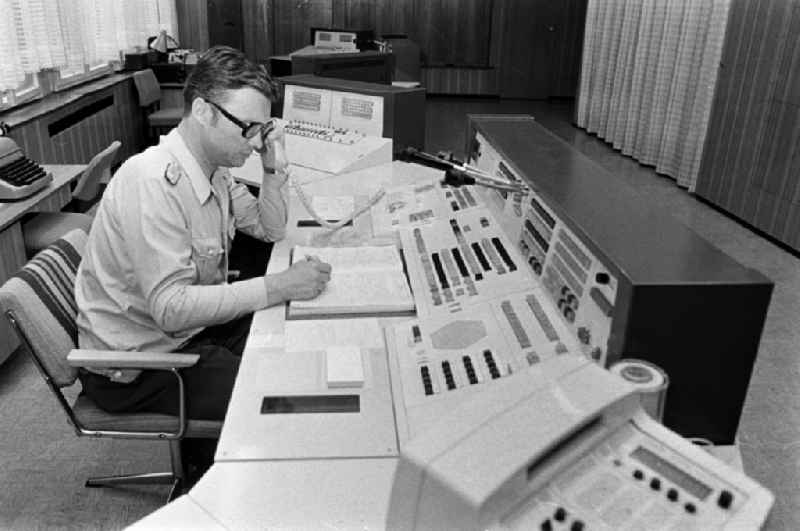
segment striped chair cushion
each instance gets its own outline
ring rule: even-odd
[[[78,334],[76,324],[77,308],[74,293],[75,278],[87,237],[83,230],[73,230],[39,253],[0,288],[0,310],[13,312],[20,326],[35,352],[56,385],[60,387],[71,385],[77,377],[77,370],[69,366],[66,359],[70,350],[76,346]]]

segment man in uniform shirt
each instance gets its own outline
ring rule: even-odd
[[[284,238],[287,216],[286,160],[281,155],[282,132],[270,120],[271,101],[276,100],[276,88],[263,67],[248,60],[240,51],[227,47],[213,47],[200,58],[184,88],[184,113],[181,123],[154,146],[128,159],[117,171],[102,198],[76,278],[80,348],[193,353],[201,355],[197,365],[180,371],[186,386],[188,418],[223,420],[253,312],[291,299],[305,299],[317,296],[330,278],[330,266],[313,258],[297,262],[282,273],[227,283],[228,253],[236,229],[266,242]],[[169,371],[91,370],[80,372],[84,392],[102,408],[114,412],[150,411],[177,414],[179,401],[176,380]],[[227,168],[241,166],[254,150],[260,153],[265,171],[258,199],[231,178]]]

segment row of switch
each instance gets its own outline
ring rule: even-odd
[[[483,353],[484,360],[490,375],[492,379],[498,379],[501,375],[491,350],[485,349]],[[470,355],[463,355],[462,360],[469,383],[473,385],[480,383]],[[434,395],[434,390],[429,366],[425,365],[420,367],[420,374],[423,384],[425,395]],[[451,391],[457,387],[453,374],[451,365],[449,361],[445,360],[441,364],[446,386]]]
[[[665,491],[667,499],[673,502],[677,502],[679,498],[679,493],[677,489],[671,487]],[[652,477],[649,483],[650,488],[655,491],[660,491],[662,487],[661,480],[657,477]],[[696,513],[697,508],[693,503],[687,502],[684,506],[685,512],[692,514]],[[635,479],[641,481],[645,479],[645,475],[641,469],[635,469],[632,474]]]
[[[500,377],[500,373],[497,367],[496,363],[490,350],[484,350],[483,354],[487,366],[491,375],[492,379],[496,379]]]
[[[576,313],[575,313],[579,306],[579,302],[577,298],[567,286],[562,286],[561,291],[562,297],[558,300],[557,305],[568,322],[572,323],[575,319]]]
[[[537,276],[540,276],[542,272],[542,265],[539,260],[535,255],[531,255],[528,261],[529,264]]]
[[[723,509],[729,509],[733,502],[733,495],[730,491],[723,489],[720,493],[717,500],[717,505]],[[666,492],[666,496],[670,501],[677,502],[679,498],[679,494],[676,488],[669,488]],[[662,486],[660,478],[652,477],[649,483],[650,489],[657,491],[661,490]],[[632,474],[635,479],[641,481],[645,479],[645,475],[643,471],[639,469],[635,469]],[[687,512],[694,514],[697,509],[693,503],[688,502],[683,506]]]

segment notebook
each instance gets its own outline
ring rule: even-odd
[[[334,247],[316,247],[296,246],[292,253],[292,260],[302,260],[309,256],[314,256],[332,265],[331,279],[322,293],[316,298],[309,300],[294,300],[289,303],[288,317],[292,319],[312,316],[361,315],[413,315],[415,309],[414,300],[404,270],[402,258],[398,249],[393,245],[380,246]]]

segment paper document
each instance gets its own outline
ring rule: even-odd
[[[308,256],[315,256],[332,266],[331,279],[322,293],[312,300],[296,300],[291,302],[289,308],[289,318],[310,315],[412,313],[415,307],[398,249],[392,245],[385,246],[331,247],[321,248],[298,246],[293,250],[293,260],[301,260]]]
[[[352,215],[355,207],[355,200],[354,196],[314,196],[311,201],[313,209],[319,217],[328,221],[336,221],[347,218]]]

